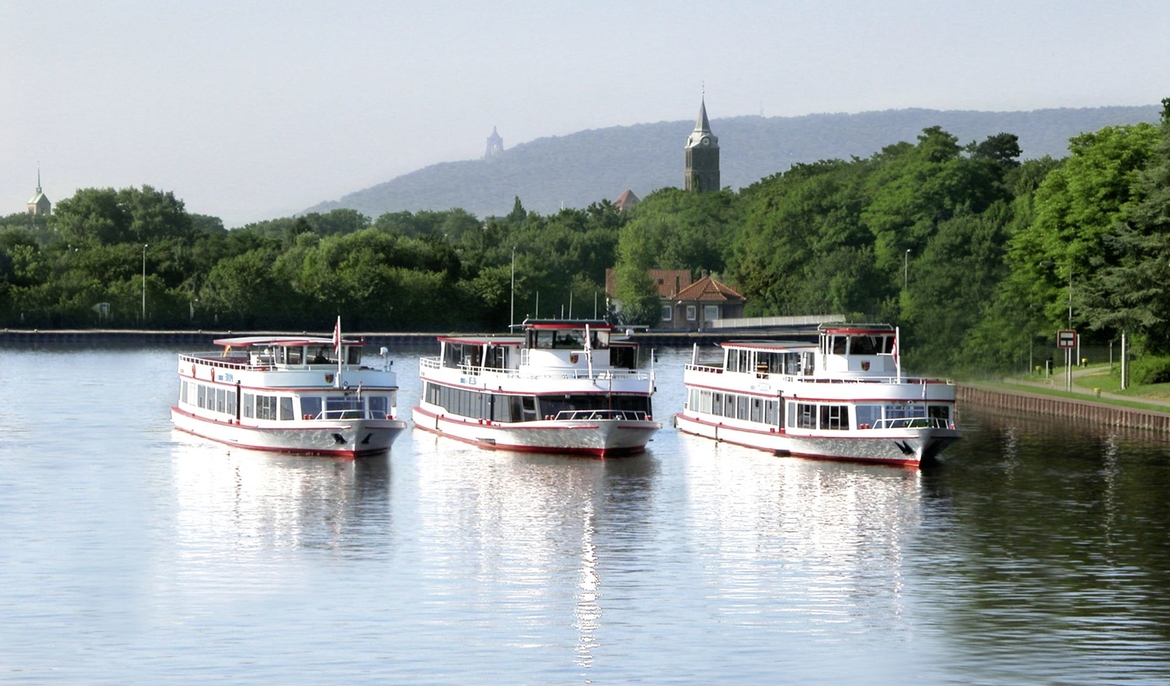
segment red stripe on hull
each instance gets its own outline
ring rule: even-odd
[[[327,451],[321,450],[305,450],[252,445],[225,441],[209,436],[175,426],[174,429],[205,440],[226,446],[260,452],[318,456],[340,459],[351,459],[387,453],[390,448],[364,451],[334,450]]]
[[[876,464],[917,469],[921,466],[918,460],[893,460],[878,458],[866,458],[828,455],[813,453],[807,453],[773,449],[750,444],[724,437],[714,438],[689,431],[679,425],[678,430],[683,433],[719,443],[725,443],[781,456],[788,456],[806,459],[859,464]],[[742,429],[708,421],[687,417],[681,413],[677,413],[674,417],[699,424],[715,427],[724,427],[731,431],[738,431],[763,435],[772,436],[782,434],[749,429]],[[863,437],[840,437],[864,439]],[[806,438],[818,438],[814,436]]]

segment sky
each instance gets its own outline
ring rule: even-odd
[[[1170,94],[1170,2],[1155,0],[964,1],[952,0],[571,1],[217,0],[0,0],[0,216],[22,211],[35,190],[39,164],[44,193],[55,203],[81,188],[151,186],[182,198],[188,211],[221,217],[228,227],[284,216],[435,163],[479,158],[495,125],[506,146],[582,130],[694,118],[703,92],[711,119],[747,115],[781,116],[917,108],[999,111],[1157,104]]]

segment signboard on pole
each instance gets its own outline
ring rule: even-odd
[[[1057,337],[1057,347],[1063,349],[1068,349],[1075,348],[1077,343],[1077,334],[1075,330],[1059,330]]]

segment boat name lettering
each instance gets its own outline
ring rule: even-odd
[[[233,374],[224,372],[217,375],[216,380],[223,382],[231,382],[235,380]]]

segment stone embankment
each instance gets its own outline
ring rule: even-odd
[[[1151,411],[1121,407],[1091,400],[1057,397],[1035,393],[982,386],[977,384],[959,383],[957,387],[957,399],[961,402],[994,409],[1054,416],[1096,423],[1102,425],[1140,429],[1170,434],[1170,405],[1167,412]],[[1156,401],[1143,401],[1153,404],[1160,404]]]

